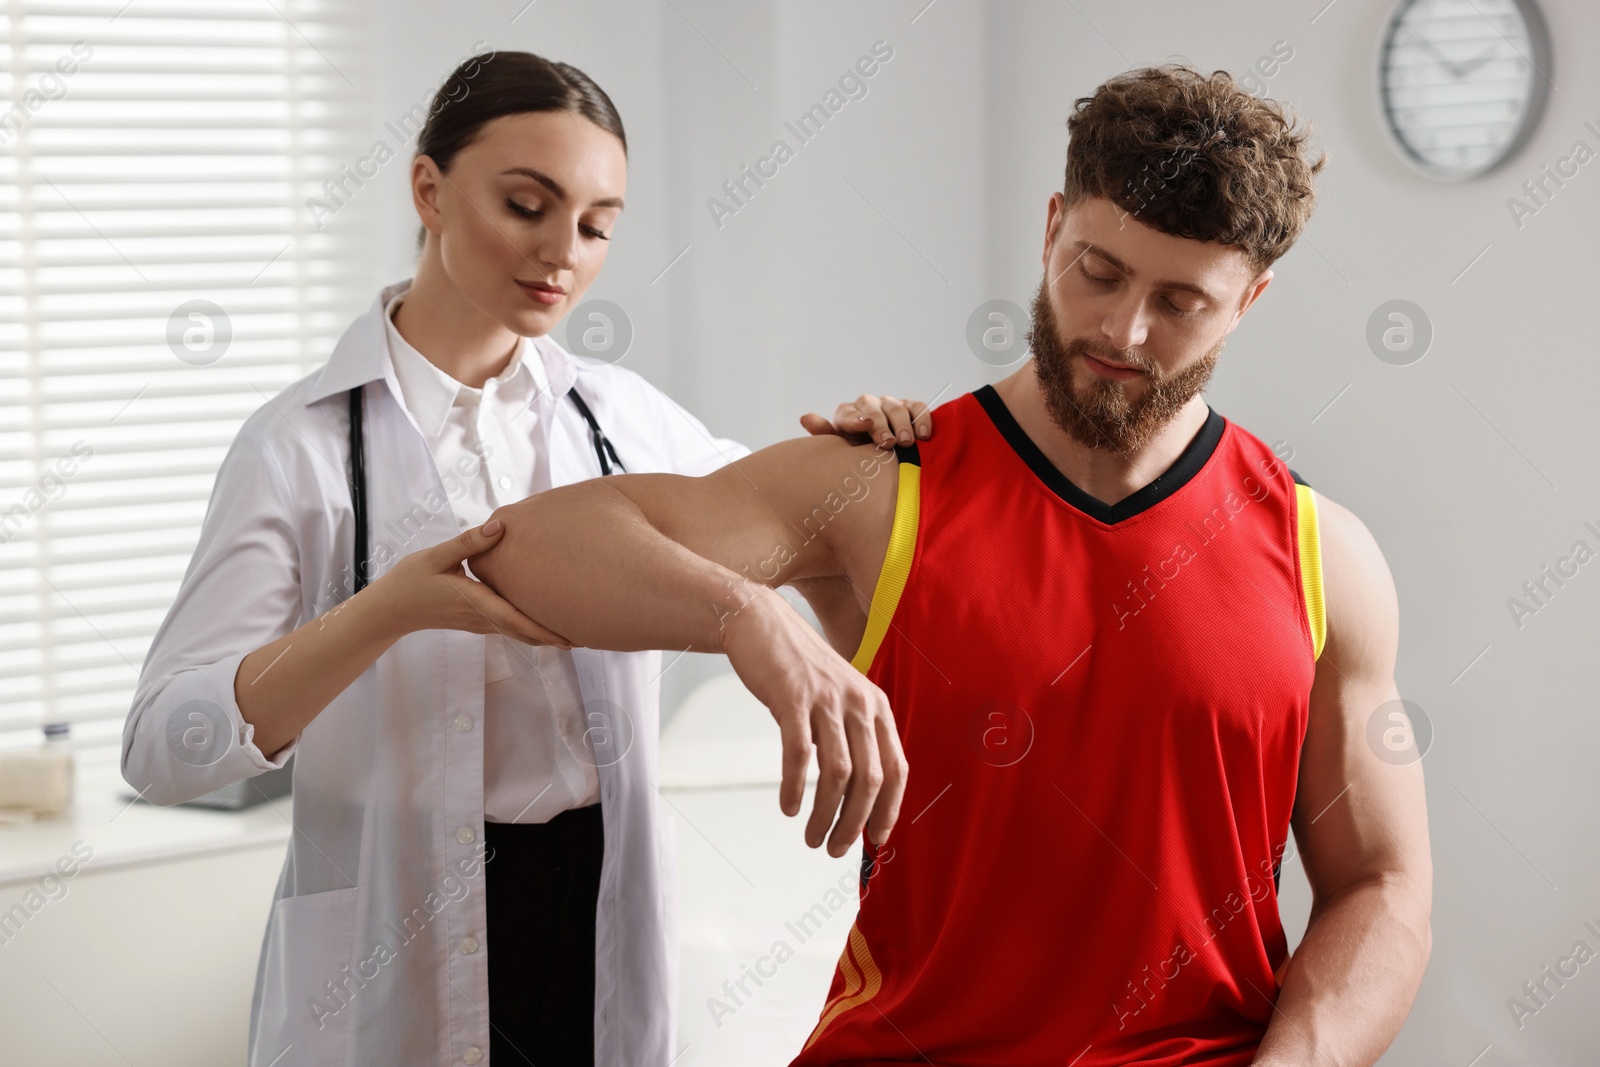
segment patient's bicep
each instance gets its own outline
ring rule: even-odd
[[[701,477],[660,474],[612,477],[606,482],[635,504],[652,529],[701,556],[771,588],[801,579],[842,575],[829,505],[838,494],[832,488],[855,467],[855,447],[835,436],[790,439],[762,449]]]

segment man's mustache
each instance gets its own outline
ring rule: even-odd
[[[1081,338],[1074,338],[1062,348],[1067,356],[1086,354],[1115,365],[1127,366],[1144,372],[1148,375],[1152,373],[1149,361],[1133,350],[1119,350],[1112,348],[1102,349]]]

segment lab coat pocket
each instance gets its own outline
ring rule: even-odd
[[[358,887],[350,887],[284,898],[275,903],[270,920],[262,993],[261,1012],[250,1060],[251,1067],[266,1067],[292,1046],[291,1062],[306,1067],[346,1067],[351,1061],[352,999],[360,994],[358,981],[347,968],[352,958],[352,939]]]

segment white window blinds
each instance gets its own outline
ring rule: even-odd
[[[0,745],[36,741],[43,723],[69,721],[77,744],[116,742],[152,635],[171,603],[194,546],[217,466],[243,419],[280,389],[326,360],[340,332],[370,299],[374,280],[363,232],[374,190],[348,198],[332,217],[307,207],[371,139],[365,2],[194,0],[0,0],[0,479]]]

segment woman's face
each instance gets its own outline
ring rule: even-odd
[[[612,231],[622,209],[626,180],[626,155],[616,137],[580,115],[559,111],[505,115],[485,123],[471,143],[456,153],[448,173],[441,174],[428,156],[419,157],[413,169],[413,187],[419,213],[438,245],[443,269],[456,288],[483,312],[519,336],[546,335],[580,301],[604,263]]]

